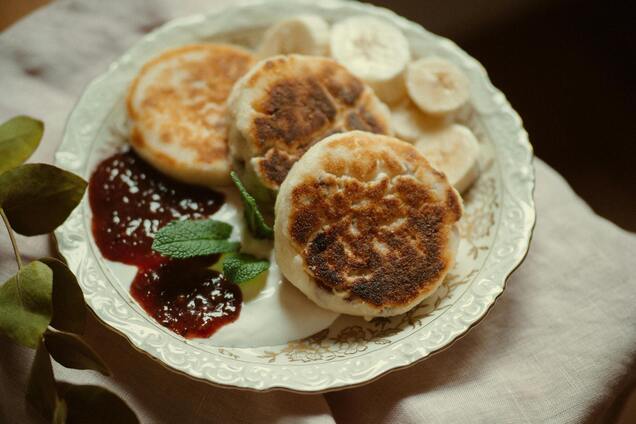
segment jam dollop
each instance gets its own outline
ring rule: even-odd
[[[222,275],[208,268],[219,259],[216,255],[183,260],[170,259],[153,252],[151,248],[155,233],[163,226],[176,219],[204,219],[209,217],[221,207],[224,201],[223,195],[209,189],[180,183],[158,172],[131,150],[125,150],[117,153],[101,162],[94,171],[89,182],[89,202],[93,213],[92,228],[95,241],[103,256],[110,260],[137,266],[138,271],[130,289],[132,297],[158,322],[185,337],[208,337],[221,326],[237,319],[241,310],[242,298],[238,286],[224,279]]]
[[[140,269],[131,287],[131,294],[162,325],[187,338],[210,336],[218,327],[235,320],[240,310],[242,301],[241,292],[237,285],[229,283],[217,272],[207,268],[219,259],[215,256],[209,257],[167,261],[156,266]]]

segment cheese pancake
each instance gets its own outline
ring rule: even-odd
[[[441,173],[435,170],[413,146],[396,138],[358,131],[329,136],[315,145],[296,163],[281,186],[275,205],[275,249],[279,267],[288,280],[320,306],[337,312],[368,317],[396,315],[407,311],[429,296],[438,288],[453,264],[458,242],[458,234],[455,224],[463,214],[461,197]]]
[[[145,160],[164,173],[183,182],[207,186],[230,185],[227,137],[226,100],[234,83],[245,74],[253,62],[252,53],[236,46],[217,44],[196,44],[168,50],[145,64],[130,87],[127,102],[128,113],[132,123],[131,145]]]
[[[230,121],[229,145],[234,167],[241,176],[249,190],[260,200],[272,200],[293,164],[315,143],[331,134],[353,130],[361,130],[384,134],[389,134],[390,112],[369,87],[332,59],[312,56],[288,55],[269,58],[258,63],[235,85],[228,101]]]

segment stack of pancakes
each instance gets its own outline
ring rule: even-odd
[[[275,248],[278,265],[287,279],[318,305],[338,312],[369,317],[395,315],[407,311],[436,290],[452,266],[458,243],[455,225],[462,215],[461,196],[413,145],[392,137],[390,110],[366,84],[333,59],[317,56],[277,55],[255,63],[252,54],[241,47],[203,43],[170,50],[147,63],[132,84],[128,96],[128,110],[132,125],[131,145],[145,159],[164,173],[185,182],[213,187],[227,185],[231,168],[237,171],[249,191],[264,205],[275,208]]]

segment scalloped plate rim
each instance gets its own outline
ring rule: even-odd
[[[282,4],[328,9],[346,8],[361,13],[369,13],[384,17],[404,29],[415,32],[419,36],[427,36],[445,44],[468,65],[475,67],[488,92],[499,108],[495,112],[506,115],[514,121],[517,139],[507,141],[518,143],[524,150],[521,164],[528,168],[524,183],[523,197],[512,195],[508,182],[502,179],[502,188],[510,198],[519,204],[526,214],[523,231],[523,239],[519,241],[519,250],[513,260],[501,274],[497,289],[490,301],[470,323],[460,332],[452,335],[444,345],[432,350],[419,352],[419,357],[413,359],[404,357],[399,361],[361,378],[353,376],[347,381],[334,381],[311,386],[299,380],[282,383],[248,381],[244,376],[238,381],[224,382],[209,376],[196,376],[176,364],[170,364],[142,343],[137,344],[131,335],[108,320],[87,301],[94,315],[111,329],[123,336],[137,350],[154,359],[170,370],[194,379],[222,387],[229,387],[261,392],[275,390],[281,390],[299,393],[320,393],[358,386],[374,381],[391,372],[406,368],[448,348],[483,320],[501,295],[511,274],[520,266],[527,254],[536,218],[533,196],[535,179],[532,163],[533,152],[520,117],[512,108],[501,92],[492,85],[483,66],[448,39],[430,33],[416,23],[411,22],[389,10],[370,5],[330,0],[324,1],[317,5],[309,0],[268,2],[260,0],[242,2],[229,8],[217,7],[206,13],[188,16],[172,20],[146,35],[109,66],[108,70],[88,84],[68,119],[65,129],[64,138],[57,152],[55,164],[64,168],[71,168],[72,159],[63,155],[72,155],[73,135],[72,127],[81,117],[91,96],[112,78],[121,67],[126,65],[132,55],[148,44],[160,34],[175,30],[247,9]],[[67,258],[77,255],[77,247],[73,248],[72,243],[65,241],[70,228],[67,222],[55,232],[60,252]],[[327,367],[331,364],[357,360],[353,357],[348,359],[320,364],[300,364],[293,367]],[[266,367],[272,365],[280,371],[293,364],[256,364],[240,361],[247,366]],[[220,354],[215,356],[229,363],[237,361]],[[377,356],[386,348],[367,353],[372,357]],[[400,340],[391,344],[393,348],[404,341]],[[68,264],[75,263],[77,258],[71,258]],[[501,174],[501,164],[497,163],[499,173]],[[80,207],[74,213],[81,214]],[[503,212],[503,204],[498,211]],[[78,250],[86,250],[80,246]],[[81,257],[77,265],[82,262]]]

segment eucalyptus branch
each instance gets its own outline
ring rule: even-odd
[[[0,335],[6,335],[20,345],[37,349],[26,390],[26,399],[41,415],[55,423],[82,421],[79,417],[93,416],[98,411],[97,421],[138,424],[139,420],[126,403],[115,394],[99,386],[70,384],[56,381],[51,364],[51,358],[64,367],[75,369],[91,369],[109,376],[109,371],[101,358],[81,337],[85,324],[86,308],[81,288],[71,270],[62,262],[53,258],[39,258],[23,265],[15,234],[33,236],[51,233],[62,223],[77,206],[85,193],[87,182],[78,176],[51,165],[34,163],[24,164],[39,145],[44,127],[42,122],[25,116],[20,116],[0,124],[0,215],[9,235],[19,271],[0,285]],[[41,213],[41,204],[49,205],[49,213]],[[1,206],[11,210],[12,223]]]
[[[22,269],[22,261],[21,256],[13,230],[5,213],[1,207],[0,209],[0,216],[1,216],[10,238],[17,264],[19,269]]]

